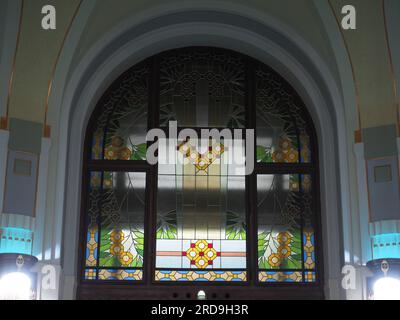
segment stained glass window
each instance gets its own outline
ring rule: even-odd
[[[148,106],[148,69],[146,65],[141,64],[122,76],[118,83],[112,89],[111,94],[105,96],[101,101],[100,115],[97,117],[93,134],[91,151],[92,159],[119,160],[144,160],[146,153],[147,118]]]
[[[178,121],[178,125],[184,127],[245,128],[245,110],[244,106],[245,94],[245,83],[244,60],[242,56],[231,52],[202,48],[194,49],[184,49],[173,51],[162,56],[160,64],[160,124],[164,127],[168,126],[168,122],[173,120]]]
[[[271,68],[238,53],[218,48],[194,47],[168,51],[147,59],[130,69],[115,81],[99,101],[87,129],[86,150],[87,158],[84,168],[82,252],[81,285],[91,286],[93,282],[101,282],[106,287],[126,282],[133,284],[124,288],[162,288],[170,283],[185,282],[182,287],[185,291],[196,282],[211,286],[217,283],[231,294],[230,287],[250,298],[253,293],[262,298],[265,290],[274,290],[270,283],[296,284],[315,290],[322,296],[318,217],[319,212],[317,146],[313,125],[305,106],[293,88]],[[147,147],[151,142],[146,141],[147,130],[159,127],[165,135],[158,138],[157,165],[146,162]],[[200,134],[196,137],[177,138],[168,129],[169,121],[177,121],[177,134],[186,128]],[[233,135],[229,138],[201,137],[202,129],[225,129]],[[255,141],[249,144],[247,133],[233,134],[235,129],[255,128]],[[254,154],[252,162],[253,171],[247,175],[245,167],[250,161],[245,152]]]
[[[156,268],[156,281],[246,281],[246,234],[245,211],[245,179],[243,175],[244,169],[239,165],[230,165],[229,158],[233,156],[227,145],[234,145],[230,140],[219,144],[213,140],[189,140],[181,142],[165,140],[160,142],[167,147],[160,149],[160,159],[164,159],[167,155],[162,153],[173,151],[176,165],[159,163]],[[180,273],[178,277],[169,276],[172,271]],[[201,151],[202,141],[205,148]],[[240,148],[244,145],[239,143]]]
[[[258,264],[260,281],[308,282],[304,271],[315,271],[315,240],[313,224],[314,219],[312,191],[312,179],[311,175],[293,174],[277,174],[273,175],[258,175],[257,179],[258,209]]]
[[[104,280],[141,280],[144,255],[144,218],[145,196],[145,173],[129,172],[91,172],[87,228],[86,263],[85,278],[91,280],[95,279]]]
[[[256,73],[256,97],[257,119],[257,161],[265,163],[309,163],[311,160],[311,151],[309,131],[309,121],[306,120],[304,113],[304,107],[293,91],[288,89],[285,82],[280,77],[272,71],[260,66]]]

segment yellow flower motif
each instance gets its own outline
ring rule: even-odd
[[[112,179],[105,179],[104,178],[103,183],[104,188],[112,188],[113,186],[113,184]]]
[[[122,160],[129,160],[131,157],[132,153],[130,149],[128,148],[124,148],[120,150],[119,155],[119,159]]]
[[[271,254],[268,259],[269,264],[273,267],[279,267],[281,263],[281,257],[277,254]]]
[[[210,166],[211,162],[207,157],[199,156],[198,157],[195,165],[198,170],[205,170]]]
[[[298,161],[298,152],[296,150],[292,149],[285,153],[285,161],[289,163],[297,163]]]
[[[285,159],[285,154],[280,151],[274,151],[272,155],[272,158],[274,162],[279,163],[284,161]]]
[[[120,244],[113,244],[110,249],[110,253],[115,256],[120,256],[124,251],[124,247]]]
[[[290,233],[286,232],[281,232],[280,234],[279,232],[277,239],[278,239],[278,243],[282,245],[287,245],[291,243],[292,239],[292,235]]]
[[[225,149],[224,145],[220,144],[214,144],[211,149],[212,154],[213,154],[218,157],[222,155],[225,151]]]
[[[191,265],[195,265],[198,269],[204,269],[211,265],[213,265],[213,261],[217,258],[219,253],[214,249],[213,244],[208,242],[204,240],[200,240],[195,243],[192,243],[189,249],[182,254],[187,257],[190,261]]]
[[[117,160],[118,158],[119,152],[112,146],[110,146],[106,148],[105,153],[105,159],[108,160]]]
[[[128,266],[132,263],[133,259],[133,255],[129,252],[124,252],[120,255],[119,259],[120,263],[124,266]]]
[[[291,253],[291,250],[289,246],[285,245],[286,246],[279,247],[278,251],[279,255],[282,259],[290,257]]]
[[[124,239],[124,232],[115,230],[111,232],[110,237],[111,242],[113,242],[115,244],[120,244]]]
[[[183,141],[177,148],[177,150],[181,153],[186,157],[189,158],[191,154],[191,146],[189,142],[187,141]]]
[[[299,191],[299,185],[297,181],[290,181],[289,185],[290,191]]]

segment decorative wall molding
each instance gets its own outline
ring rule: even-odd
[[[7,1],[1,1],[0,6],[0,29],[3,33],[0,37],[0,70],[3,70],[0,74],[0,116],[7,116],[7,108],[9,97],[9,89],[13,68],[13,61],[15,57],[19,33],[22,9],[22,0],[9,0]]]
[[[0,226],[3,227],[16,228],[20,228],[29,230],[33,231],[35,227],[35,218],[17,214],[8,214],[4,213],[0,215]]]
[[[354,75],[353,68],[344,39],[335,14],[332,10],[331,4],[327,1],[313,0],[315,8],[317,9],[325,29],[325,34],[329,38],[340,78],[339,86],[341,90],[342,101],[344,108],[344,114],[343,123],[337,123],[339,132],[337,136],[345,135],[348,142],[352,142],[354,138],[357,142],[362,142],[361,132],[358,128],[360,119],[357,108],[354,107],[359,103],[357,95],[357,85],[353,80]],[[341,154],[338,161],[340,162],[340,181],[342,208],[342,227],[343,247],[345,259],[345,263],[355,264],[358,263],[361,255],[361,245],[360,232],[358,227],[359,219],[357,178],[355,172],[355,161],[353,147],[352,143],[347,143],[347,155]]]
[[[7,165],[8,149],[9,135],[9,131],[4,130],[0,130],[0,216],[3,211],[3,204],[4,198],[5,184]]]
[[[80,0],[80,1],[77,6],[65,31],[65,33],[60,47],[55,60],[48,85],[45,107],[44,126],[44,137],[50,137],[50,126],[48,126],[47,121],[47,113],[48,113],[50,97],[52,93],[53,83],[58,64],[62,53],[64,48],[64,46],[69,35],[71,28],[80,9],[83,2],[83,0]]]
[[[375,222],[369,224],[369,232],[371,236],[373,236],[385,234],[391,234],[396,233],[400,234],[400,220],[387,220],[383,221],[379,221]]]
[[[397,137],[396,141],[397,143],[397,149],[399,157],[399,161],[400,159],[400,137]]]
[[[45,250],[43,244],[43,240],[45,236],[46,229],[49,227],[46,218],[46,197],[47,193],[48,171],[51,142],[50,138],[42,138],[41,148],[41,152],[39,160],[38,180],[37,185],[36,213],[36,228],[34,229],[34,233],[35,237],[33,245],[33,254],[40,260],[45,259],[44,252]]]
[[[365,152],[364,143],[359,143],[354,145],[354,150],[356,158],[357,181],[358,183],[359,205],[359,219],[361,240],[362,256],[360,259],[361,262],[364,266],[372,257],[372,252],[369,231],[369,215],[370,211],[369,204],[369,195],[368,184],[367,169],[365,157]]]

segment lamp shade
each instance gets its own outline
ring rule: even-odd
[[[31,270],[33,266],[38,262],[37,258],[29,255],[25,255],[9,253],[4,254],[0,254],[0,300],[28,300],[33,299],[36,286],[36,276]]]

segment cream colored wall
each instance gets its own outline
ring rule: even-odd
[[[16,54],[13,83],[9,101],[8,116],[16,118],[40,123],[44,123],[49,83],[52,78],[54,66],[60,51],[69,25],[80,2],[76,0],[65,1],[61,0],[39,0],[33,1],[25,0],[19,42]],[[344,38],[349,49],[359,92],[359,113],[362,128],[372,127],[396,123],[397,113],[389,55],[381,0],[356,0],[352,2],[357,8],[358,30],[343,32]],[[272,0],[268,1],[252,0],[248,1],[239,0],[235,1],[223,1],[228,5],[234,3],[267,13],[293,29],[309,42],[330,67],[332,74],[338,79],[337,65],[325,29],[312,1],[308,0]],[[117,6],[115,0],[102,0],[96,2],[95,8],[82,32],[82,36],[74,56],[74,67],[95,43],[110,30],[126,19],[140,16],[142,12],[166,5],[166,1],[156,0],[147,1],[143,0],[132,1],[128,0],[119,0]],[[57,9],[57,29],[53,31],[44,31],[41,27],[41,7],[46,4],[53,4]],[[341,19],[341,8],[348,3],[344,0],[330,0],[337,19]],[[169,2],[165,9],[171,10],[188,5],[188,1],[179,0]]]
[[[20,31],[20,37],[16,54],[16,58],[12,88],[9,98],[9,117],[21,119],[44,124],[46,104],[49,86],[53,73],[54,66],[63,41],[66,30],[77,7],[79,0],[33,0],[25,0],[23,5],[22,20]],[[42,15],[41,8],[48,4],[54,5],[57,9],[57,29],[49,31],[43,30],[41,26]]]
[[[9,102],[8,117],[16,118],[44,124],[49,87],[54,71],[54,67],[68,29],[80,1],[76,0],[65,1],[61,0],[25,0],[19,42],[17,47],[13,81]],[[359,95],[359,115],[362,128],[372,127],[396,123],[397,115],[396,98],[393,89],[393,79],[386,39],[382,0],[356,0],[352,2],[357,7],[358,29],[354,31],[344,31],[343,36],[349,50]],[[220,0],[221,3],[240,5],[269,14],[294,30],[306,40],[326,62],[338,83],[339,77],[337,65],[328,36],[318,13],[311,0],[271,0],[267,1],[253,0],[245,0],[230,1]],[[72,66],[76,65],[94,44],[110,30],[126,19],[139,18],[143,12],[150,10],[156,11],[158,7],[165,6],[166,10],[174,10],[182,6],[201,4],[203,1],[194,1],[172,0],[168,2],[159,0],[118,0],[118,6],[114,0],[96,1],[95,8],[87,22],[75,53]],[[57,29],[53,31],[45,31],[40,27],[41,16],[41,7],[46,4],[53,4],[57,9]],[[348,3],[344,0],[330,0],[337,19],[341,19],[341,8]]]
[[[351,58],[351,62],[354,68],[356,84],[359,92],[359,111],[362,128],[374,127],[391,124],[396,124],[397,120],[396,100],[393,88],[393,76],[391,70],[383,9],[383,1],[379,0],[355,0],[351,2],[357,9],[357,30],[345,31],[343,33],[345,41],[350,51]],[[341,20],[341,8],[349,2],[345,0],[331,0],[337,18]]]

